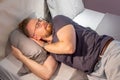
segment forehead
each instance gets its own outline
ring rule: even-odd
[[[28,23],[26,27],[29,33],[32,34],[34,31],[36,23],[38,19],[31,19]]]
[[[29,19],[28,26],[33,24],[37,24],[36,23],[38,19],[31,19],[30,21]]]

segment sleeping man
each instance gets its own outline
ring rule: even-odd
[[[50,79],[56,70],[58,63],[63,63],[74,68],[82,71],[89,75],[94,76],[95,76],[95,79],[93,80],[98,80],[98,78],[110,80],[119,80],[120,78],[120,73],[119,69],[120,63],[120,42],[119,42],[115,40],[110,36],[104,35],[98,35],[97,32],[94,31],[88,27],[88,28],[83,27],[80,25],[79,25],[67,17],[65,16],[59,15],[55,17],[54,17],[50,24],[48,21],[42,19],[32,18],[27,18],[22,21],[19,26],[19,27],[23,32],[24,34],[37,43],[47,51],[49,52],[49,54],[46,60],[45,60],[43,64],[39,64],[34,61],[35,60],[30,59],[23,55],[21,51],[17,48],[13,46],[12,47],[14,56],[17,58],[27,66],[31,71],[32,72],[38,76],[46,80]]]

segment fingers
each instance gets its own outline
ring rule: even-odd
[[[17,59],[21,59],[19,58],[23,55],[21,51],[17,48],[12,45],[11,48],[12,46],[12,53]]]

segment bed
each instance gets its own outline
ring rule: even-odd
[[[7,47],[8,37],[12,30],[16,29],[17,28],[17,24],[25,18],[29,16],[35,16],[39,18],[40,17],[49,19],[52,18],[57,15],[61,14],[67,16],[72,19],[79,24],[85,27],[89,27],[96,31],[100,34],[105,34],[113,36],[115,39],[120,40],[119,35],[120,37],[119,31],[120,27],[117,26],[120,24],[120,18],[119,16],[108,13],[104,13],[88,9],[85,8],[82,0],[76,0],[76,2],[73,0],[0,0],[0,14],[1,12],[0,19],[0,66],[1,66],[7,71],[13,74],[14,76],[19,77],[20,80],[42,80],[32,73],[24,75],[25,76],[18,76],[17,73],[20,68],[22,64],[22,63],[13,56],[9,50],[9,49],[8,45]],[[86,77],[87,75],[83,73],[82,72],[72,68],[62,63],[58,68],[56,72],[51,79],[52,80],[87,80]],[[67,4],[65,8],[63,4]],[[113,25],[106,25],[110,23]],[[107,30],[109,27],[109,31]],[[111,30],[115,29],[114,30],[114,31]],[[113,27],[114,24],[114,29]],[[104,30],[102,29],[105,28]],[[111,33],[112,32],[114,33]]]

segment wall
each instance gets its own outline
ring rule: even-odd
[[[98,11],[105,13],[108,12],[113,14],[120,15],[120,0],[83,0],[86,8],[87,8]]]

